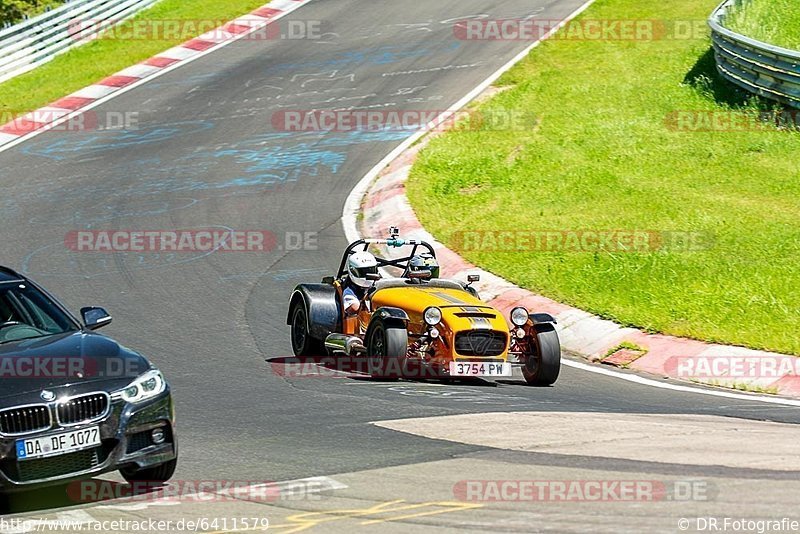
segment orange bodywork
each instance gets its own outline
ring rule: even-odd
[[[433,359],[443,363],[451,361],[474,361],[479,360],[508,361],[509,326],[501,313],[464,290],[459,289],[428,286],[423,283],[419,285],[378,289],[368,299],[367,307],[363,307],[357,317],[343,317],[344,333],[363,336],[372,316],[372,312],[382,307],[392,307],[404,310],[409,318],[408,332],[410,341],[426,333],[428,326],[424,323],[423,316],[425,309],[431,306],[438,307],[442,313],[442,320],[436,327],[440,334],[439,338],[431,345],[435,352]],[[462,351],[468,354],[460,353],[457,349],[455,340],[458,333],[475,331],[493,332],[498,339],[502,338],[502,352],[498,354],[496,349],[490,356],[477,355],[474,351]]]

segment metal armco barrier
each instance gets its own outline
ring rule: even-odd
[[[155,3],[158,0],[71,0],[65,4],[46,13],[0,31],[0,83],[32,69],[74,46],[82,43],[82,32],[88,28],[97,31],[114,24]]]
[[[718,72],[726,79],[750,92],[800,109],[800,51],[795,51],[767,44],[734,32],[724,27],[726,16],[733,7],[740,5],[742,0],[726,0],[714,10],[709,20]]]

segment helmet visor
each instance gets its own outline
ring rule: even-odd
[[[365,279],[368,274],[378,274],[378,266],[371,266],[359,268],[351,267],[351,271],[353,275],[359,278]]]

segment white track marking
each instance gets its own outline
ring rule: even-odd
[[[745,394],[719,390],[705,389],[662,382],[637,375],[617,372],[597,366],[572,360],[562,360],[562,364],[571,367],[585,371],[603,375],[624,380],[642,385],[681,392],[700,394],[744,401],[751,401],[795,407],[800,407],[800,400]]]

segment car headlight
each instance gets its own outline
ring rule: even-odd
[[[512,323],[516,326],[520,327],[526,324],[528,320],[529,316],[528,310],[523,307],[515,307],[511,312],[510,318]]]
[[[426,324],[430,326],[436,325],[440,323],[442,319],[442,314],[441,310],[437,307],[431,306],[424,310],[423,318]]]
[[[155,396],[163,392],[166,387],[166,382],[160,371],[154,369],[145,373],[136,379],[123,389],[120,392],[122,399],[131,403],[137,403]]]

